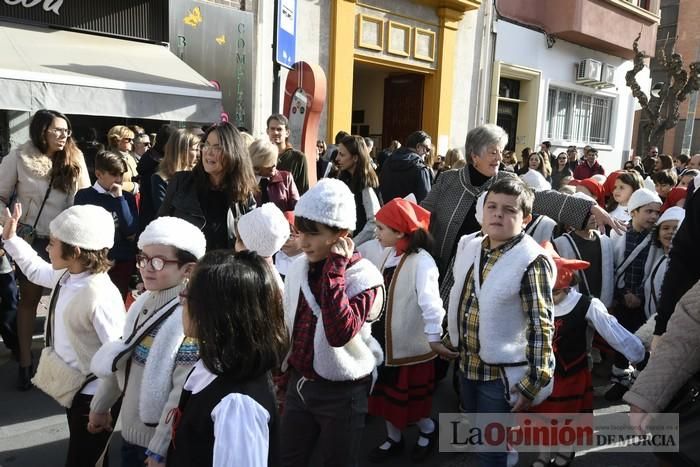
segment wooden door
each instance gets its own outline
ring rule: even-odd
[[[390,75],[385,79],[384,88],[382,143],[383,147],[388,147],[392,140],[397,140],[404,144],[408,135],[417,130],[422,129],[422,112],[424,81],[424,76],[419,74],[402,74],[400,75]]]

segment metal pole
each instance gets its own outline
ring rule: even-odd
[[[277,62],[276,56],[277,52],[277,42],[279,22],[278,24],[279,0],[274,0],[274,27],[272,51],[273,71],[272,106],[271,113],[280,113],[280,73],[281,67]]]

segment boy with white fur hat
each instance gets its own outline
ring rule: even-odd
[[[627,207],[631,217],[627,232],[621,235],[611,234],[615,259],[615,285],[613,313],[627,330],[634,333],[646,320],[644,309],[644,287],[645,267],[651,246],[651,231],[658,219],[662,202],[657,193],[646,188],[642,188],[635,191],[629,199]],[[606,399],[613,402],[621,400],[622,396],[632,384],[634,380],[634,371],[626,357],[617,352],[613,363],[611,380],[614,384],[605,394]]]
[[[355,229],[356,209],[353,194],[343,182],[333,179],[323,179],[301,197],[295,208],[295,225],[299,232],[301,247],[305,254],[292,264],[285,280],[284,303],[285,318],[291,339],[291,348],[282,365],[282,370],[290,372],[281,431],[282,465],[286,467],[307,467],[316,443],[320,448],[323,465],[353,466],[358,464],[359,447],[368,408],[368,395],[374,370],[383,360],[383,353],[377,341],[372,336],[369,322],[379,316],[383,303],[383,277],[377,268],[354,251],[354,244],[348,235]]]
[[[94,466],[108,443],[109,434],[92,435],[87,431],[85,422],[98,384],[90,370],[91,358],[103,343],[120,337],[124,321],[124,308],[120,293],[107,274],[111,266],[107,255],[114,242],[114,223],[110,214],[99,206],[73,206],[60,213],[50,224],[50,241],[47,249],[51,263],[46,262],[22,239],[16,235],[17,224],[22,214],[21,206],[16,203],[12,216],[6,208],[3,232],[4,247],[28,279],[35,284],[52,289],[50,304],[46,325],[46,346],[42,351],[37,372],[32,382],[66,408],[70,436],[66,465],[82,467]],[[115,417],[118,410],[118,397],[105,407],[106,412],[112,410]]]
[[[122,466],[142,466],[147,461],[149,466],[165,464],[165,459],[171,439],[173,418],[170,412],[177,407],[184,381],[199,357],[196,340],[185,337],[182,322],[182,300],[187,300],[187,280],[198,259],[205,255],[206,239],[199,229],[182,219],[171,217],[160,217],[150,223],[139,238],[138,246],[141,251],[136,259],[146,290],[130,307],[121,337],[102,346],[92,360],[91,371],[100,378],[99,386],[91,405],[88,428],[93,434],[111,430],[110,415],[107,409],[123,394],[121,417],[122,425]]]

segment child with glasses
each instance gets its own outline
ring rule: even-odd
[[[141,252],[136,258],[146,290],[130,307],[121,339],[105,344],[94,356],[90,370],[100,378],[100,384],[91,405],[88,429],[94,433],[110,429],[110,416],[106,409],[123,394],[122,417],[122,466],[141,467],[148,460],[150,465],[164,464],[171,438],[173,419],[167,415],[177,406],[184,381],[199,357],[199,350],[196,340],[185,337],[182,321],[182,308],[179,295],[196,263],[205,253],[206,241],[201,231],[184,220],[170,217],[161,217],[150,223],[139,238],[138,245]]]

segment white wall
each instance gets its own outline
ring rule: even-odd
[[[538,121],[536,139],[537,143],[547,139],[545,124],[548,90],[552,86],[605,96],[614,97],[609,145],[592,145],[599,150],[599,161],[608,172],[621,167],[623,158],[631,148],[632,125],[634,116],[635,100],[625,82],[625,73],[633,66],[631,61],[580,46],[558,39],[552,48],[547,48],[545,37],[542,33],[501,20],[497,22],[497,32],[495,60],[539,70],[542,74],[538,112]],[[615,87],[599,91],[575,83],[575,64],[588,57],[615,66]],[[649,89],[650,83],[648,68],[639,73],[637,80],[644,89]],[[567,146],[569,141],[553,141],[556,151]],[[584,145],[578,142],[579,148]]]

